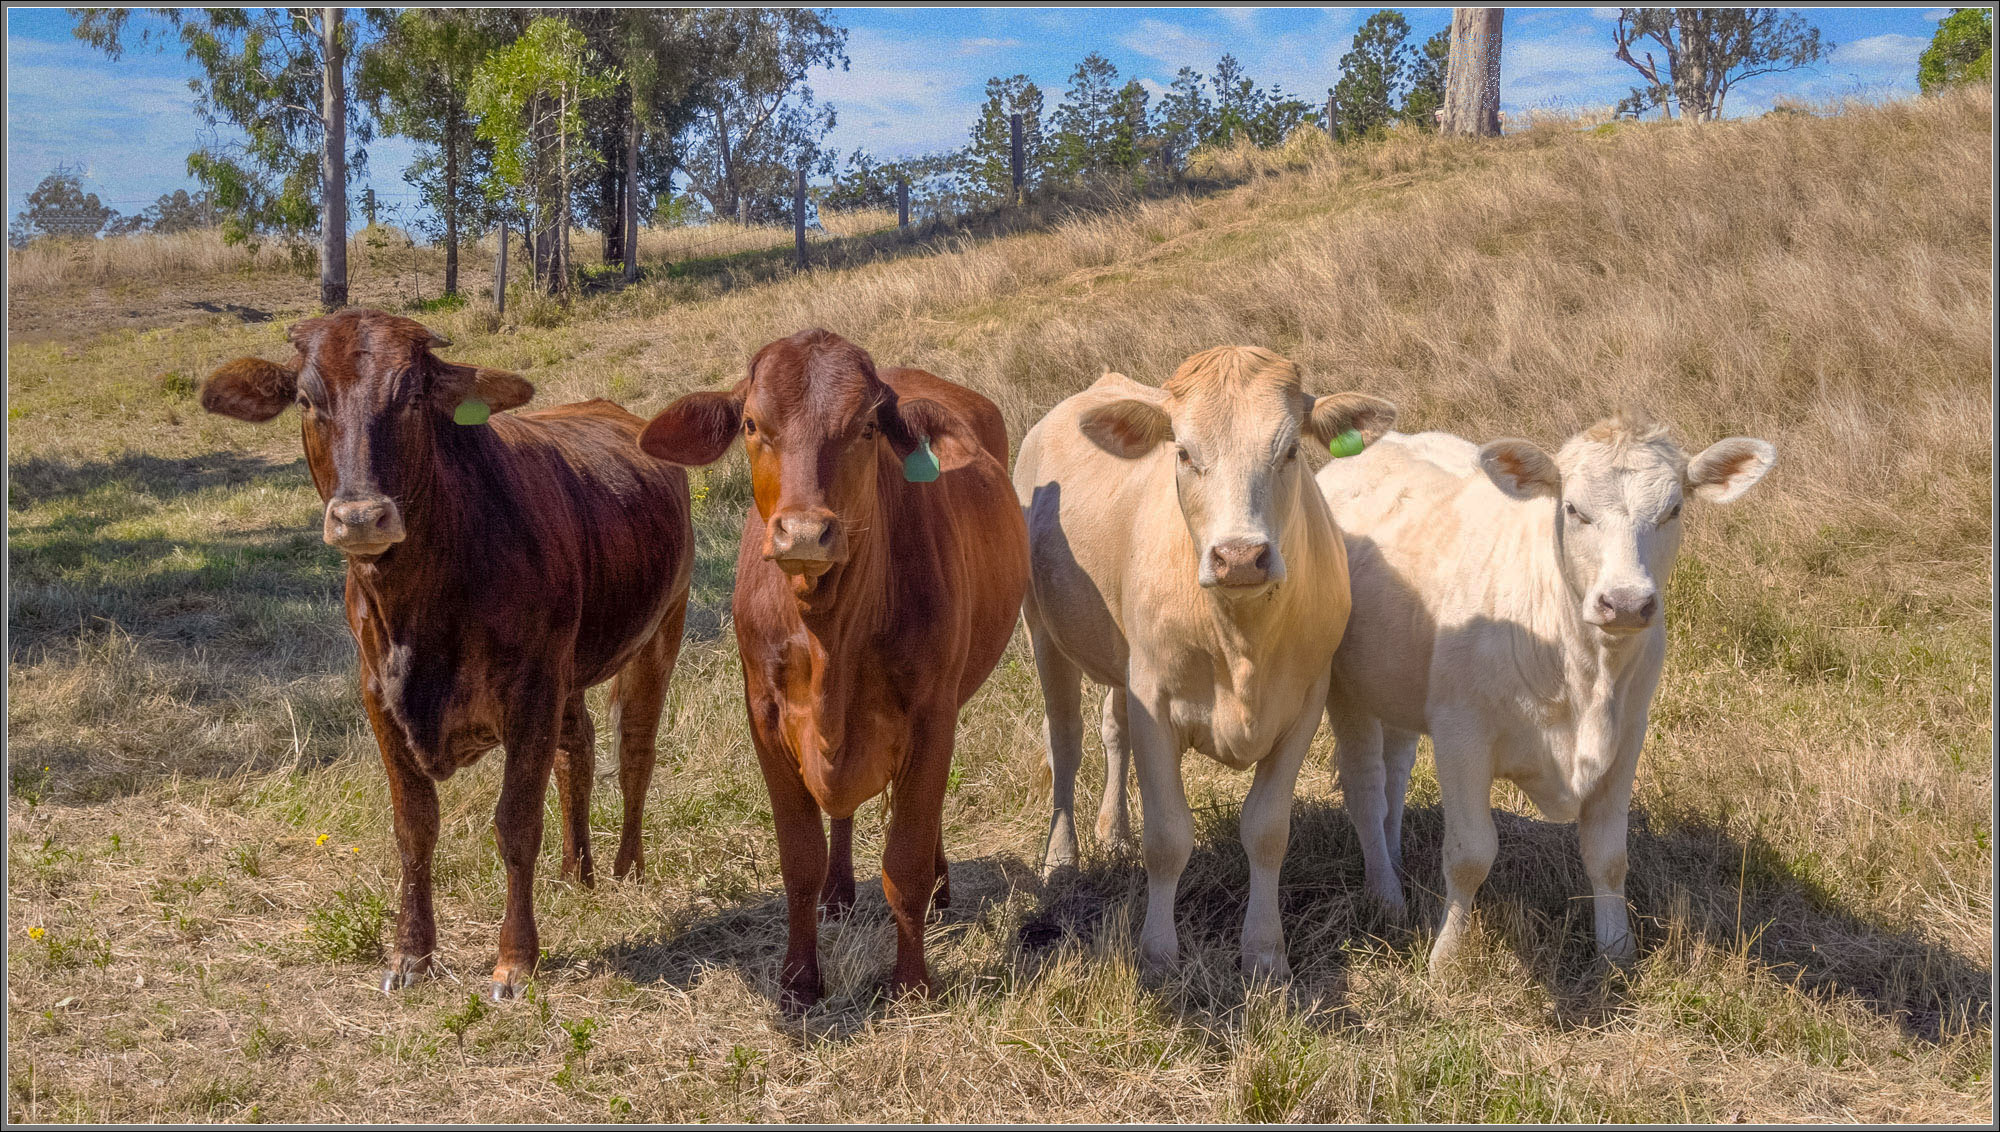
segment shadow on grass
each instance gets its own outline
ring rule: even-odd
[[[8,507],[11,511],[23,511],[55,502],[89,496],[111,486],[121,487],[135,495],[165,501],[219,487],[241,487],[262,484],[287,487],[311,481],[305,459],[277,460],[226,451],[215,451],[182,458],[166,458],[140,453],[128,453],[111,460],[85,461],[38,456],[9,461]]]
[[[1990,970],[1909,931],[1881,925],[1847,911],[1821,887],[1793,875],[1773,848],[1758,838],[1746,843],[1700,821],[1657,822],[1633,813],[1631,894],[1643,955],[1675,926],[1722,953],[1744,953],[1774,986],[1793,986],[1821,999],[1854,1001],[1916,1040],[1934,1043],[1966,1027],[1991,1024]],[[1362,894],[1363,868],[1357,838],[1337,803],[1301,800],[1295,809],[1280,895],[1296,1004],[1318,1003],[1337,1026],[1346,992],[1348,954],[1390,948],[1424,953],[1443,909],[1436,886],[1443,820],[1437,806],[1410,808],[1405,829],[1411,924],[1388,921]],[[1573,826],[1496,813],[1501,855],[1480,897],[1481,920],[1548,994],[1562,1025],[1587,1028],[1632,1007],[1632,985],[1608,976],[1595,954],[1584,873]],[[1027,860],[1009,854],[952,862],[955,907],[934,924],[931,938],[974,929],[1016,892],[1033,893],[1033,902],[1008,943],[1008,960],[1028,986],[1044,976],[1061,953],[1107,940],[1143,919],[1146,883],[1138,856],[1091,853],[1080,869],[1062,871],[1045,884]],[[657,935],[615,947],[598,960],[636,982],[692,987],[710,967],[735,968],[777,1008],[776,975],[787,937],[783,892],[767,892],[676,923]],[[1184,964],[1233,965],[1249,877],[1232,804],[1199,810],[1197,844],[1180,886],[1176,910]],[[1247,982],[1190,974],[1157,982],[1163,1016],[1179,1016],[1224,1034],[1241,1027]],[[828,978],[828,1001],[798,1024],[807,1035],[838,1038],[855,1032],[890,1009],[878,984],[848,988]],[[878,884],[865,885],[849,926],[821,929],[822,963],[828,962],[831,934],[889,918]],[[1743,937],[1735,924],[1739,870],[1742,876]]]

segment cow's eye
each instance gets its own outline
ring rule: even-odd
[[[1583,525],[1588,525],[1592,522],[1588,517],[1584,516],[1572,503],[1565,501],[1564,507],[1567,515],[1573,518]]]
[[[1184,468],[1193,469],[1194,465],[1191,455],[1183,446],[1176,446],[1177,459],[1180,465]]]
[[[1681,512],[1683,504],[1678,502],[1659,520],[1662,524],[1673,521],[1678,518]]]
[[[752,419],[745,417],[743,423],[744,433],[746,436],[755,436],[757,433],[756,425]]]
[[[861,432],[861,439],[865,441],[874,439],[877,433],[877,426],[872,422],[865,424]]]
[[[1296,460],[1300,454],[1300,446],[1296,443],[1288,448],[1284,456],[1284,462],[1289,463]]]

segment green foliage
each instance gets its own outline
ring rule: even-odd
[[[1350,50],[1340,59],[1341,77],[1331,92],[1337,112],[1339,139],[1344,141],[1380,135],[1398,117],[1397,106],[1413,70],[1412,52],[1404,45],[1410,29],[1402,13],[1387,9],[1370,15],[1355,33]]]
[[[494,171],[499,186],[521,191],[532,188],[532,177],[542,172],[551,149],[566,148],[572,169],[589,169],[600,159],[582,130],[582,105],[585,98],[602,97],[616,87],[617,73],[598,70],[582,33],[564,20],[539,16],[518,40],[486,56],[474,74],[469,103],[478,122],[477,135],[494,147]]]
[[[1930,45],[1920,57],[1917,79],[1920,90],[1925,94],[1932,94],[1954,85],[1991,80],[1992,64],[1993,12],[1991,8],[1957,8],[1941,21]]]
[[[969,198],[987,205],[1005,200],[1011,191],[1011,114],[1020,114],[1023,122],[1024,186],[1030,193],[1042,185],[1049,161],[1049,141],[1045,132],[1043,91],[1023,73],[1006,78],[992,77],[986,83],[986,97],[961,158],[964,192]]]
[[[1399,117],[1403,122],[1420,129],[1434,131],[1438,128],[1436,113],[1442,107],[1450,49],[1450,32],[1446,28],[1431,36],[1413,58],[1410,87],[1404,98]]]
[[[131,9],[73,8],[75,36],[118,60],[130,41],[159,50],[176,41],[204,77],[190,82],[198,115],[211,130],[225,124],[244,134],[244,142],[211,144],[189,155],[188,172],[209,189],[213,205],[224,214],[224,240],[239,244],[267,230],[296,238],[318,230],[322,151],[326,130],[320,109],[323,62],[322,30],[314,24],[324,9],[150,9],[167,26],[126,36]],[[356,145],[348,160],[349,175],[363,173],[372,130],[355,99],[347,102],[347,133]],[[341,24],[342,37],[352,35],[352,24]]]
[[[26,209],[17,215],[9,231],[9,245],[20,247],[37,238],[92,238],[118,217],[116,211],[102,204],[96,194],[83,192],[80,169],[63,164],[47,175],[28,195]]]
[[[1694,120],[1719,119],[1728,92],[1742,80],[1812,65],[1832,52],[1835,45],[1797,14],[1778,9],[1690,8],[1621,8],[1614,31],[1614,55],[1638,71],[1645,81],[1618,104],[1618,113],[1636,117],[1653,108]]]
[[[308,943],[314,956],[328,962],[373,962],[382,959],[381,925],[387,908],[382,894],[362,886],[357,882],[335,892],[330,900],[309,912],[306,933]]]
[[[705,9],[696,16],[699,41],[710,60],[699,92],[696,128],[681,161],[692,191],[704,198],[716,215],[766,222],[789,218],[796,170],[806,166],[809,176],[827,176],[833,171],[835,155],[820,146],[836,119],[832,108],[817,103],[806,77],[818,69],[847,68],[846,30],[832,23],[829,11],[798,8]]]

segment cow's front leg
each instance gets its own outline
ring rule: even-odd
[[[808,790],[793,757],[770,744],[753,720],[752,737],[772,805],[788,914],[788,942],[780,973],[780,1006],[788,1012],[800,1012],[820,1001],[823,991],[817,952],[818,902],[828,871],[828,847],[820,807]]]
[[[883,887],[897,927],[897,951],[891,986],[892,994],[928,994],[932,986],[923,948],[924,926],[937,878],[937,867],[942,855],[941,826],[943,802],[953,751],[957,713],[951,704],[913,711],[910,749],[901,774],[892,783],[891,813],[883,861]],[[955,678],[943,686],[956,687]]]
[[[1250,881],[1241,945],[1241,963],[1245,974],[1282,979],[1290,977],[1279,907],[1279,879],[1289,837],[1289,824],[1296,781],[1317,728],[1326,688],[1326,678],[1323,674],[1296,721],[1274,748],[1257,766],[1240,814],[1240,836],[1249,861]]]
[[[1579,847],[1592,889],[1595,937],[1601,954],[1614,965],[1627,965],[1636,955],[1625,891],[1628,862],[1628,832],[1630,801],[1640,746],[1644,738],[1646,713],[1642,710],[1623,736],[1619,756],[1594,792],[1585,798],[1580,810],[1578,826]]]
[[[420,768],[402,736],[401,728],[383,712],[377,699],[364,691],[364,702],[387,774],[400,867],[400,882],[394,943],[380,985],[385,994],[408,987],[430,971],[434,957],[436,934],[433,905],[432,864],[439,823],[439,805],[435,783]]]
[[[1179,957],[1175,910],[1178,881],[1191,855],[1194,838],[1193,823],[1181,777],[1181,746],[1168,730],[1166,696],[1142,695],[1135,690],[1128,697],[1128,721],[1139,783],[1142,818],[1141,847],[1147,875],[1148,899],[1139,948],[1142,968],[1155,973],[1176,967]]]
[[[1452,959],[1469,927],[1474,899],[1490,870],[1497,851],[1497,838],[1491,812],[1491,740],[1475,723],[1452,718],[1437,721],[1432,732],[1444,819],[1443,871],[1446,888],[1446,913],[1428,959],[1434,969]]]
[[[544,802],[556,757],[564,691],[550,687],[536,688],[517,689],[510,705],[505,732],[506,763],[495,815],[496,839],[507,875],[506,906],[500,933],[499,955],[489,989],[495,1001],[514,997],[534,970],[539,957],[539,937],[533,909],[533,879],[535,863],[542,844]]]

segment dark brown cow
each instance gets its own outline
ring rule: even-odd
[[[440,816],[436,783],[503,743],[507,760],[494,822],[509,884],[491,993],[506,998],[533,969],[539,951],[530,890],[552,770],[561,799],[564,876],[592,884],[588,831],[593,735],[584,689],[609,679],[625,817],[615,874],[643,871],[640,824],[667,684],[679,650],[692,567],[690,500],[685,472],[645,458],[634,446],[644,421],[603,400],[467,422],[527,403],[534,387],[514,374],[441,361],[430,350],[448,343],[418,323],[377,311],[351,310],[297,324],[288,333],[297,355],[286,365],[245,357],[219,368],[202,387],[202,404],[210,411],[249,421],[269,420],[297,401],[310,475],[326,504],[323,538],[347,555],[346,611],[360,653],[362,698],[388,774],[402,870],[397,935],[382,989],[407,987],[430,968],[435,943],[431,867]]]
[[[721,457],[741,433],[752,471],[754,506],[746,510],[733,603],[752,736],[773,805],[791,927],[781,978],[787,1007],[809,1006],[822,992],[816,948],[818,900],[836,911],[852,901],[851,820],[857,807],[887,788],[892,792],[882,880],[899,933],[893,990],[929,989],[921,939],[930,898],[945,874],[940,825],[958,712],[992,670],[1008,644],[1027,582],[1027,533],[1004,468],[1008,440],[998,408],[978,394],[918,369],[877,370],[868,354],[832,333],[813,329],[760,349],[746,378],[727,393],[698,393],[679,400],[654,419],[640,439],[645,451],[675,464],[704,465]],[[943,471],[933,482],[905,482],[905,458],[927,445]],[[833,819],[834,853],[830,862],[822,811]]]

